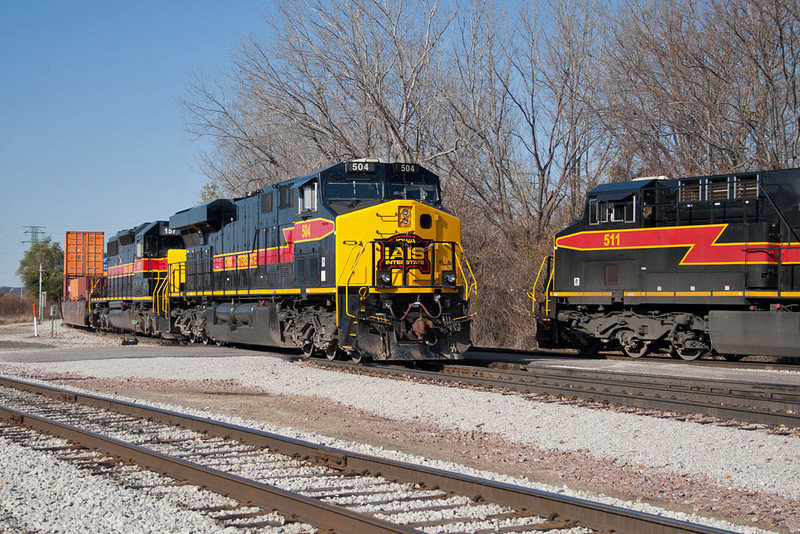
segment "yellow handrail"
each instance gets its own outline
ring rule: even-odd
[[[469,317],[474,317],[477,313],[478,302],[477,299],[477,280],[461,244],[457,241],[455,244],[457,245],[460,252],[458,266],[464,281],[465,289],[465,299],[468,303],[473,292],[475,296],[475,308],[473,312],[469,314]],[[471,284],[466,276],[466,272],[462,266],[461,261],[465,264],[472,280]]]
[[[536,290],[542,272],[546,263],[551,257],[546,255],[543,259],[539,269],[531,292],[527,292],[527,296],[532,299],[532,313],[535,314],[536,296]],[[548,282],[544,288],[545,308],[545,317],[549,317],[549,309],[550,301],[549,290],[552,283],[552,268],[549,274],[548,272]]]
[[[347,317],[356,318],[356,316],[349,313],[349,288],[350,280],[355,272],[355,268],[358,264],[360,258],[366,248],[367,243],[359,243],[354,243],[354,248],[352,248],[345,264],[347,264],[355,248],[358,244],[362,245],[361,249],[358,254],[351,267],[351,270],[345,282],[345,310]],[[338,300],[338,296],[337,294],[336,303],[336,326],[339,327]]]
[[[94,292],[101,280],[100,278],[93,280],[92,279],[91,288],[87,294],[87,310],[91,310],[91,306],[92,298]]]
[[[162,311],[166,317],[167,299],[167,294],[166,289],[168,285],[169,277],[169,273],[163,278],[159,276],[156,278],[157,284],[153,294],[153,301],[152,310],[157,315],[162,315]]]

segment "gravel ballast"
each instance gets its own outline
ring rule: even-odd
[[[543,460],[529,455],[531,449],[557,457],[560,452],[568,462],[579,456],[612,470],[626,469],[634,477],[672,477],[718,489],[725,495],[740,495],[763,503],[760,510],[738,510],[739,520],[772,526],[786,532],[800,531],[796,509],[800,507],[800,439],[797,435],[783,435],[560,404],[542,402],[520,396],[334,372],[249,351],[237,351],[220,358],[208,347],[176,347],[169,350],[180,351],[180,357],[156,357],[162,347],[142,346],[118,348],[119,341],[61,328],[57,340],[42,339],[59,349],[21,348],[17,342],[40,341],[0,332],[0,340],[8,341],[5,347],[0,342],[0,370],[9,375],[70,374],[72,379],[65,382],[85,387],[89,383],[76,378],[93,377],[90,388],[103,389],[101,381],[109,381],[106,389],[122,385],[129,396],[133,383],[146,390],[146,381],[153,381],[151,388],[163,390],[173,384],[179,389],[191,382],[204,389],[231,387],[235,391],[256,392],[293,399],[300,397],[318,401],[321,407],[337,405],[393,421],[400,426],[434,426],[446,432],[486,434],[529,453],[518,459],[522,473],[527,462],[533,466]],[[69,361],[26,361],[25,354],[46,353],[52,358],[70,346],[87,346],[80,357],[73,354]],[[92,345],[106,345],[109,351],[120,356],[115,359],[96,359],[101,349]],[[314,439],[328,443],[337,441],[318,436]],[[739,527],[740,532],[757,532],[747,527]],[[781,519],[765,521],[771,515]],[[372,455],[377,450],[366,447]]]
[[[158,532],[233,533],[240,532],[234,528],[223,529],[213,520],[175,505],[170,499],[157,499],[143,492],[124,488],[112,481],[89,474],[68,463],[10,442],[0,438],[0,473],[0,505],[3,515],[0,519],[0,524],[9,528],[2,532],[56,532],[67,533],[96,532],[119,533]]]

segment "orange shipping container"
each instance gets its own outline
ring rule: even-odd
[[[66,296],[67,300],[76,300],[80,298],[86,298],[87,296],[89,285],[89,278],[84,277],[69,280]]]
[[[64,279],[79,277],[99,277],[103,275],[104,251],[104,232],[67,232],[65,237],[64,258]]]

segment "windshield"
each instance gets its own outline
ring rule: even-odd
[[[435,184],[415,183],[390,183],[391,197],[395,199],[417,200],[425,202],[434,203],[438,202],[438,190]]]
[[[326,186],[326,198],[329,200],[358,200],[383,199],[383,184],[376,182],[350,181],[336,182],[329,182]]]

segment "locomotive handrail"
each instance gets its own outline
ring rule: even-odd
[[[345,312],[348,317],[355,318],[357,316],[349,314],[349,294],[350,280],[355,272],[355,268],[358,263],[361,256],[366,248],[367,243],[360,243],[362,246],[358,254],[351,267],[351,270],[345,282]],[[335,299],[336,303],[336,326],[339,327],[338,301],[338,297]],[[346,266],[355,248],[359,243],[355,243],[352,248],[345,263]]]
[[[553,257],[549,256],[545,256],[542,261],[532,288],[532,291],[527,293],[527,296],[532,299],[532,313],[535,314],[536,296],[536,290],[543,270],[545,265]],[[552,270],[548,275],[548,281],[544,288],[545,304],[545,316],[549,318],[549,294],[548,290],[552,281]]]
[[[93,279],[91,288],[87,294],[87,309],[91,310],[92,295],[100,282],[101,278],[98,278],[94,280]],[[62,317],[63,319],[63,315],[62,313]]]
[[[459,265],[465,286],[465,300],[469,301],[471,294],[474,293],[475,297],[475,309],[473,313],[469,314],[469,317],[474,317],[477,313],[477,294],[478,290],[477,285],[477,280],[461,244],[457,241],[456,244],[460,252],[460,258],[466,266],[472,280],[471,284],[467,278],[465,271],[459,261]]]
[[[167,293],[166,289],[170,278],[168,273],[166,276],[157,278],[157,284],[153,294],[153,301],[152,310],[155,314],[160,316],[163,311],[166,317],[166,310],[168,303]]]

